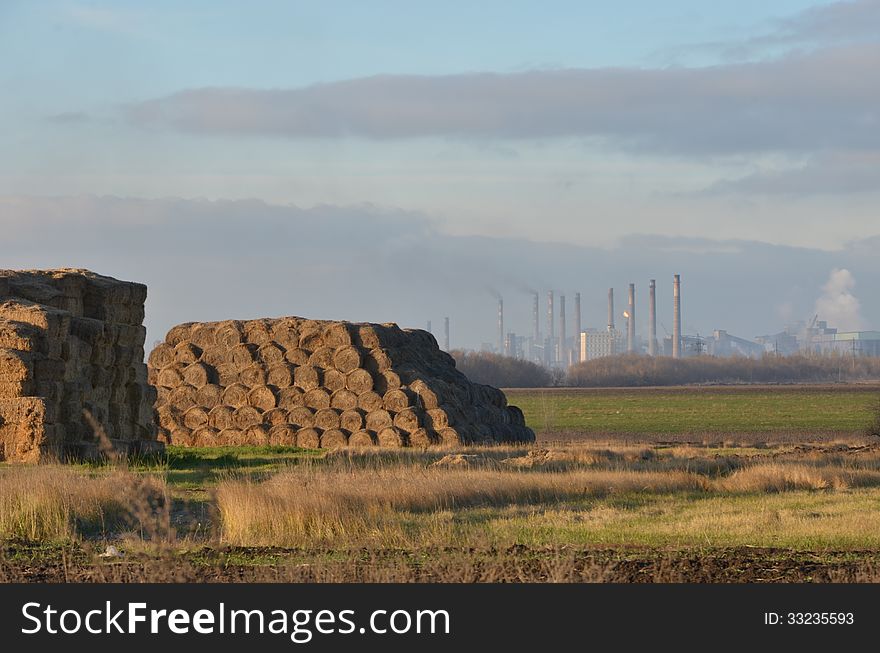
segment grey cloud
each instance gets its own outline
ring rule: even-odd
[[[759,172],[737,179],[724,180],[717,182],[698,194],[703,195],[717,195],[738,194],[801,197],[817,195],[833,195],[880,192],[880,155],[873,153],[832,153],[813,157],[805,164],[787,169]]]
[[[173,324],[185,321],[295,314],[325,318],[398,322],[405,326],[441,325],[444,316],[452,318],[453,344],[473,347],[495,338],[496,303],[486,288],[500,292],[505,298],[505,322],[513,332],[531,332],[531,290],[543,293],[547,290],[582,294],[584,326],[604,325],[606,289],[612,285],[622,292],[630,281],[639,284],[638,301],[645,302],[648,279],[657,278],[660,324],[671,325],[671,274],[682,273],[686,330],[705,333],[719,327],[746,338],[781,328],[780,305],[795,317],[809,317],[832,268],[848,268],[862,289],[880,285],[880,260],[875,254],[880,237],[853,242],[840,252],[787,247],[745,240],[725,241],[645,235],[628,237],[611,249],[517,239],[446,235],[422,215],[373,207],[314,207],[272,206],[259,201],[153,200],[107,197],[40,198],[0,196],[0,229],[5,235],[0,248],[4,267],[89,267],[106,274],[148,283],[148,337],[158,339]],[[880,327],[880,307],[867,292],[860,298],[867,325]]]
[[[339,138],[349,136],[380,140],[439,136],[476,139],[534,139],[564,137],[600,138],[617,147],[675,154],[719,154],[768,151],[806,151],[831,148],[867,149],[880,147],[880,132],[877,128],[880,85],[865,83],[874,76],[880,60],[880,44],[861,44],[784,57],[773,61],[694,68],[638,69],[626,68],[576,69],[505,74],[482,73],[441,76],[378,76],[283,90],[262,90],[242,88],[197,88],[128,106],[125,114],[132,123],[146,127],[171,128],[192,132],[313,138]]]
[[[68,111],[47,116],[46,121],[59,124],[79,124],[91,121],[91,116],[85,112],[79,111]]]

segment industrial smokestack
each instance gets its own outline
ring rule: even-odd
[[[579,292],[574,295],[574,336],[573,349],[575,353],[574,358],[575,363],[580,361],[579,346],[580,348],[580,334],[582,329],[581,318],[581,311],[580,294]]]
[[[427,323],[427,331],[430,333],[432,333],[432,324],[430,320],[428,320]]]
[[[445,316],[444,321],[444,351],[450,351],[450,318]]]
[[[680,275],[675,273],[673,284],[673,297],[674,305],[673,324],[672,347],[672,354],[673,358],[681,358],[681,345],[682,341],[681,326],[681,313],[680,290]]]
[[[539,346],[540,342],[539,313],[539,293],[535,292],[533,299],[533,341],[535,346]]]
[[[657,356],[656,323],[656,281],[652,279],[649,286],[649,333],[648,352],[650,356]]]
[[[635,284],[631,283],[629,285],[627,320],[627,349],[628,353],[634,353],[635,349]]]
[[[548,361],[551,363],[555,363],[555,336],[554,313],[554,293],[551,289],[548,293],[548,326],[547,341],[549,345],[549,351],[546,356]]]
[[[499,297],[498,300],[498,352],[504,354],[505,335],[504,331],[503,308],[503,298]]]
[[[615,326],[614,317],[614,292],[613,288],[609,288],[608,293],[608,331],[614,331]]]
[[[560,294],[560,333],[558,349],[559,353],[557,357],[558,360],[564,363],[567,361],[566,346],[566,323],[565,300],[565,294]]]

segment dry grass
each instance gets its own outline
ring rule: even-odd
[[[105,535],[121,528],[132,528],[145,538],[156,536],[160,531],[164,520],[162,507],[166,504],[164,484],[158,479],[138,476],[119,471],[92,477],[72,468],[61,465],[44,465],[32,467],[7,467],[0,475],[0,539],[15,539],[36,542],[48,542],[70,540],[82,535],[89,536]]]
[[[468,508],[561,503],[616,493],[639,492],[665,493],[702,491],[706,489],[705,478],[684,472],[577,471],[530,474],[504,470],[401,467],[369,469],[304,466],[280,473],[263,483],[230,480],[219,484],[216,494],[225,543],[246,545],[299,545],[318,542],[352,542],[363,538],[384,540],[386,544],[397,543],[407,513],[422,513],[437,518],[438,525],[445,522],[444,513]]]

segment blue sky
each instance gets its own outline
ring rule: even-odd
[[[876,207],[880,194],[880,88],[868,82],[880,63],[880,1],[838,2],[442,2],[113,2],[4,0],[0,5],[0,197],[7,198],[0,224],[55,220],[40,198],[122,197],[131,203],[94,203],[96,223],[138,223],[142,202],[254,200],[283,208],[349,207],[353,215],[407,215],[425,222],[438,237],[500,237],[613,251],[635,235],[752,242],[827,253],[815,259],[845,269],[854,244],[877,235]],[[20,264],[66,265],[70,253],[45,251],[40,257],[3,253]],[[779,306],[797,306],[794,317],[812,310],[811,290],[800,288],[779,299]],[[694,328],[716,328],[709,297]],[[466,333],[471,345],[483,337],[476,322]],[[258,230],[268,227],[243,214],[239,219]],[[84,259],[94,268],[104,263],[97,252]],[[543,285],[563,287],[563,280],[544,277]],[[337,314],[339,306],[329,297],[326,311]],[[825,280],[831,268],[810,272]],[[236,220],[224,203],[224,220]],[[491,283],[504,286],[504,273]]]

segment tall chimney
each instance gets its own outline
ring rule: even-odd
[[[555,336],[554,313],[554,293],[551,289],[548,293],[548,327],[547,340],[550,350],[546,356],[547,360],[551,363],[555,363]]]
[[[608,327],[607,327],[609,331],[614,331],[615,326],[614,317],[614,292],[613,288],[609,288],[608,293]]]
[[[681,313],[680,290],[680,275],[675,273],[673,284],[673,296],[674,306],[673,325],[672,348],[672,356],[675,358],[681,358],[681,352],[682,337],[681,330]]]
[[[445,316],[444,321],[444,351],[450,351],[450,318]]]
[[[498,351],[500,354],[504,354],[505,335],[504,331],[503,310],[503,298],[499,297],[498,300]]]
[[[533,339],[535,346],[539,345],[540,336],[539,317],[539,293],[535,292],[533,298]]]
[[[628,304],[627,337],[627,349],[628,353],[634,353],[635,349],[635,283],[629,283]]]
[[[574,337],[575,341],[574,345],[577,350],[580,339],[580,334],[582,329],[581,316],[581,300],[580,293],[576,292],[574,298]]]
[[[428,320],[427,323],[427,331],[430,333],[432,333],[432,325],[431,320]]]
[[[649,331],[648,352],[650,356],[657,356],[656,321],[656,281],[651,278],[649,288]]]
[[[567,363],[566,344],[566,323],[565,300],[565,294],[560,294],[560,333],[557,359],[564,364]]]

